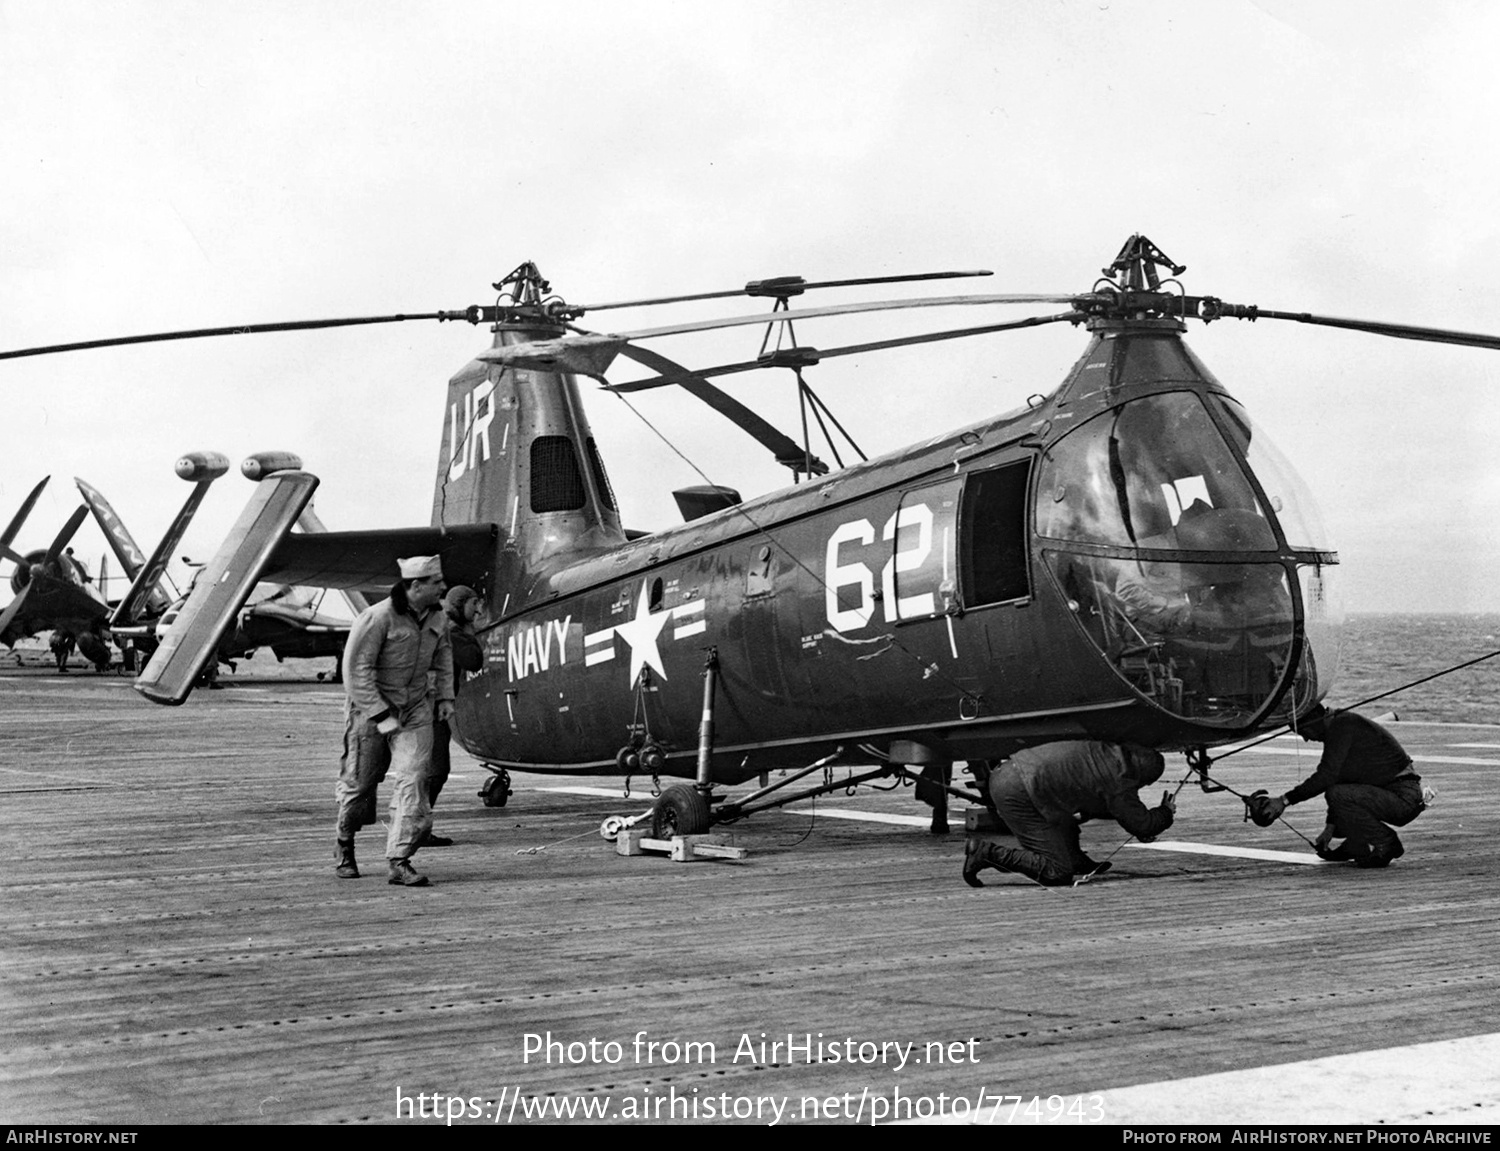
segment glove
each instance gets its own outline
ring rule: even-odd
[[[1283,796],[1272,797],[1266,790],[1258,790],[1245,800],[1247,817],[1259,827],[1269,827],[1281,816],[1287,805]]]

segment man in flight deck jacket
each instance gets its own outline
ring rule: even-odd
[[[971,887],[983,886],[977,874],[986,867],[1023,874],[1048,887],[1070,884],[1075,875],[1098,874],[1109,867],[1089,859],[1080,848],[1079,826],[1088,818],[1112,818],[1136,838],[1149,842],[1173,823],[1175,803],[1169,795],[1155,809],[1147,809],[1138,798],[1138,789],[1159,779],[1165,766],[1161,753],[1145,747],[1088,741],[1063,741],[1021,750],[990,774],[989,790],[997,812],[1020,842],[1018,848],[1009,848],[974,837],[967,842],[963,878]]]

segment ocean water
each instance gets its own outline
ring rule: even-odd
[[[1350,616],[1345,629],[1340,673],[1324,701],[1333,707],[1346,707],[1500,650],[1500,615],[1425,614],[1362,614]],[[1393,711],[1401,720],[1500,723],[1500,654],[1495,657],[1392,694],[1360,709],[1367,716]]]

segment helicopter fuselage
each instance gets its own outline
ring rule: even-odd
[[[1304,711],[1322,697],[1337,666],[1338,609],[1329,578],[1335,559],[1300,482],[1183,342],[1176,321],[1093,324],[1095,340],[1059,390],[1042,402],[661,532],[627,539],[581,415],[572,377],[473,366],[452,383],[434,522],[493,520],[502,528],[481,626],[486,665],[459,693],[456,733],[470,753],[496,766],[527,770],[618,773],[630,749],[660,748],[664,775],[694,775],[705,704],[712,708],[711,780],[729,783],[833,753],[913,764],[999,758],[1030,742],[1093,737],[1175,748],[1225,742]],[[566,438],[589,465],[550,474]],[[703,675],[711,658],[716,677],[706,702]],[[496,343],[536,334],[500,331]],[[509,475],[496,489],[485,470]]]

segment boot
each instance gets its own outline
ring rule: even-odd
[[[418,874],[406,858],[389,860],[389,869],[388,884],[394,885],[420,887],[429,885],[428,877]]]
[[[1362,854],[1357,852],[1353,856],[1357,868],[1385,868],[1395,859],[1404,854],[1404,848],[1398,840],[1394,845],[1384,846],[1369,846],[1368,851]]]
[[[1108,860],[1102,862],[1096,861],[1081,852],[1073,865],[1073,873],[1075,877],[1086,877],[1091,878],[1108,872],[1112,867],[1112,862]]]
[[[337,857],[336,874],[339,878],[348,879],[359,878],[360,874],[355,860],[354,843],[352,839],[347,840],[339,839],[337,843]]]
[[[974,836],[965,841],[965,857],[962,875],[964,882],[975,889],[985,886],[978,877],[978,873],[985,868],[995,866],[994,859],[995,845],[986,840]]]

